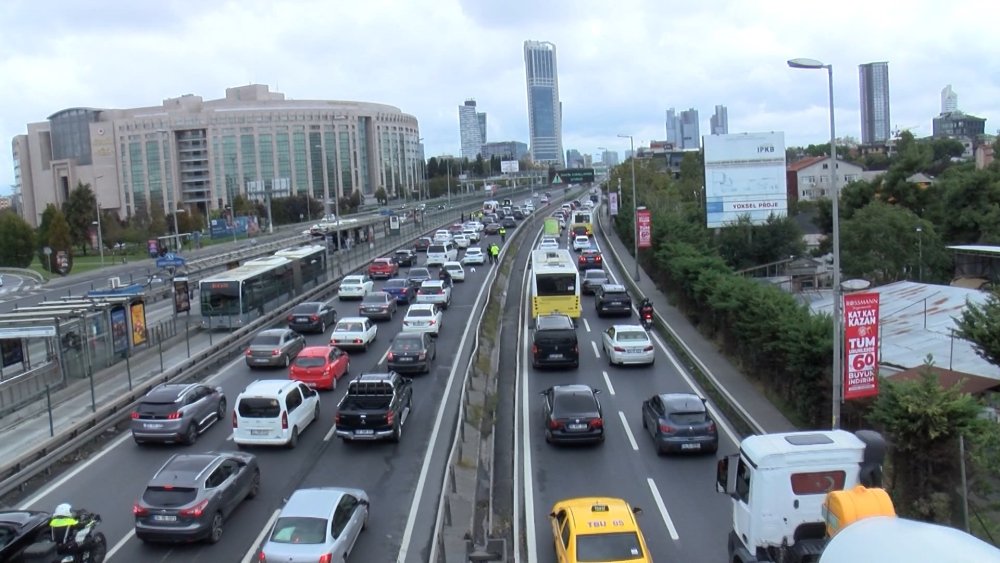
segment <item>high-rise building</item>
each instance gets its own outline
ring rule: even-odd
[[[499,157],[503,160],[520,160],[529,153],[527,144],[517,141],[505,141],[503,142],[488,142],[483,144],[482,151],[483,158],[488,160],[495,156]]]
[[[482,146],[485,142],[486,113],[477,113],[476,100],[470,99],[465,101],[463,105],[459,106],[459,118],[461,151],[462,157],[474,160],[482,152]]]
[[[712,135],[724,135],[728,134],[728,111],[726,106],[722,105],[715,105],[715,112],[710,121],[710,129]]]
[[[568,149],[566,152],[566,168],[581,168],[585,166],[585,157],[576,149]]]
[[[680,122],[676,115],[675,108],[671,108],[666,111],[666,129],[667,141],[676,147],[680,147],[682,143],[682,135]]]
[[[527,89],[530,148],[532,159],[536,162],[562,165],[563,161],[562,130],[562,108],[559,98],[556,47],[552,42],[524,41],[524,53]]]
[[[958,109],[958,94],[953,90],[951,85],[949,84],[941,91],[941,114],[951,113]]]
[[[681,135],[680,138],[680,145],[674,144],[675,148],[688,149],[699,149],[701,145],[701,141],[699,129],[699,115],[697,109],[691,108],[688,110],[682,111],[679,118]]]
[[[619,156],[617,151],[604,150],[602,154],[601,160],[603,164],[609,167],[619,165]]]
[[[862,144],[866,145],[884,143],[890,139],[890,108],[888,62],[874,62],[859,65],[861,122]]]

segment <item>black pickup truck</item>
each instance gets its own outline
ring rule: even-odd
[[[371,373],[363,374],[350,381],[347,392],[338,406],[335,421],[335,435],[344,440],[376,440],[387,439],[394,442],[399,440],[402,430],[411,409],[412,393],[412,380],[391,371],[386,373]]]

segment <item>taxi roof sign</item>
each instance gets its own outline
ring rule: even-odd
[[[594,512],[605,512],[609,511],[609,507],[605,504],[602,504],[598,503],[593,505],[592,504],[591,511]]]

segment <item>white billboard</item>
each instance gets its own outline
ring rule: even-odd
[[[764,224],[770,215],[787,216],[787,200],[784,132],[769,132],[703,136],[705,158],[706,224],[709,228],[725,227],[735,223],[742,216],[749,216],[753,224]]]
[[[515,173],[519,172],[519,161],[515,160],[501,160],[501,172],[505,174],[510,173]]]

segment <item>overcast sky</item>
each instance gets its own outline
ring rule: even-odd
[[[940,91],[949,83],[959,95],[959,109],[987,119],[986,131],[994,134],[1000,126],[1000,48],[995,25],[996,4],[988,0],[912,0],[906,3],[841,0],[837,2],[782,1],[550,0],[319,0],[315,1],[117,0],[3,0],[0,4],[0,78],[0,133],[6,144],[0,156],[0,193],[9,193],[14,177],[9,140],[58,110],[79,106],[121,108],[157,105],[165,98],[191,93],[210,100],[223,97],[226,86],[263,83],[293,99],[335,99],[379,102],[393,105],[417,117],[428,155],[459,154],[458,106],[471,97],[488,116],[488,141],[528,140],[523,40],[551,41],[557,45],[560,96],[563,103],[564,148],[595,154],[600,146],[623,153],[629,143],[617,134],[633,134],[637,146],[665,138],[665,109],[698,109],[704,135],[716,103],[728,106],[730,132],[784,131],[788,146],[825,142],[829,137],[826,73],[789,69],[786,59],[807,56],[834,65],[837,136],[860,137],[858,63],[889,61],[892,128],[911,129],[917,137],[931,134],[931,119],[940,112]]]

